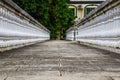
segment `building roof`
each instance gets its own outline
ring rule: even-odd
[[[104,1],[107,1],[105,0],[69,0],[69,3],[72,4],[100,4]]]

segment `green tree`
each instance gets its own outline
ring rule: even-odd
[[[51,39],[54,39],[61,38],[61,36],[65,35],[65,31],[69,28],[74,24],[74,20],[75,18],[71,9],[68,8],[68,0],[12,0],[15,2],[22,8],[32,16],[36,19],[42,24],[46,27],[51,31]]]

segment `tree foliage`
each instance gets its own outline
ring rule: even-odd
[[[68,0],[12,0],[15,2],[23,9],[36,19],[42,24],[46,27],[51,31],[51,39],[55,39],[59,37],[62,37],[60,36],[65,34],[64,32],[74,24],[74,20],[75,18],[73,13],[71,9],[68,8]],[[59,35],[60,34],[62,35]]]

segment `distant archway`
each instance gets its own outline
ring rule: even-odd
[[[73,7],[75,8],[69,8],[74,10],[74,14],[77,18],[77,7],[74,5],[68,5]]]
[[[88,5],[84,7],[84,16],[85,16],[91,12],[93,10],[99,6],[97,5],[91,4],[93,5]]]

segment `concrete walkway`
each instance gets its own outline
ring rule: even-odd
[[[120,55],[118,54],[102,50],[93,48],[91,47],[81,45],[74,42],[68,41],[50,41],[46,42],[40,43],[37,44],[22,48],[10,51],[4,52],[5,53],[0,53],[0,80],[120,80]]]

